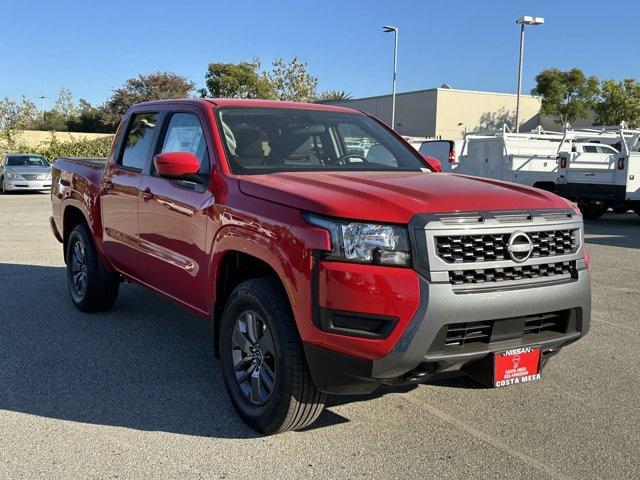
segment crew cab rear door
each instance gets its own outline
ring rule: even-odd
[[[124,119],[125,131],[123,137],[105,168],[101,193],[103,240],[104,251],[111,262],[119,271],[138,279],[146,270],[139,253],[139,231],[138,208],[139,188],[145,166],[148,162],[158,135],[160,112],[143,110],[134,112]]]
[[[213,196],[208,189],[208,181],[211,169],[209,154],[214,149],[204,114],[199,106],[184,105],[178,110],[168,110],[163,113],[163,127],[157,141],[154,153],[185,151],[194,154],[200,161],[200,183],[193,181],[163,178],[157,174],[153,160],[146,168],[140,185],[139,208],[141,250],[144,255],[145,271],[142,281],[152,287],[200,311],[207,311],[206,301],[208,270],[208,259],[206,241],[207,217],[207,207],[213,203]]]

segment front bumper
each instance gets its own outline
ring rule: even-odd
[[[4,179],[4,187],[6,191],[37,191],[50,190],[52,183],[51,179],[45,180],[30,180],[8,179]]]
[[[557,283],[550,282],[507,289],[458,293],[449,284],[431,283],[420,275],[420,302],[417,310],[391,352],[382,358],[369,360],[355,357],[315,345],[305,344],[305,351],[311,374],[317,387],[324,392],[335,394],[369,393],[384,383],[395,384],[408,383],[464,374],[474,375],[478,365],[485,367],[493,352],[528,345],[540,345],[544,355],[552,355],[559,349],[585,335],[589,331],[591,311],[590,274],[581,260],[576,278]],[[466,345],[459,349],[443,348],[443,334],[452,323],[489,321],[494,326],[489,342]],[[544,332],[536,336],[526,335],[514,325],[524,326],[523,318],[546,312],[566,312],[568,320],[565,331]]]

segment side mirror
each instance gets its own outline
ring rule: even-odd
[[[423,154],[422,156],[425,161],[431,169],[435,172],[442,172],[442,167],[441,162],[437,159],[433,157],[426,155]]]
[[[200,170],[200,162],[196,156],[188,152],[167,152],[156,155],[154,158],[154,163],[156,170],[160,176],[170,178],[178,178],[198,174]]]

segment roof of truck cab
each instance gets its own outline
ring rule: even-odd
[[[207,103],[221,107],[270,108],[288,108],[307,109],[325,111],[363,114],[358,110],[326,104],[308,103],[268,100],[225,98],[201,98],[199,99],[181,99],[161,100],[146,102],[137,105],[161,104],[200,103]]]
[[[251,107],[274,108],[297,108],[318,110],[338,112],[355,113],[362,113],[356,110],[348,108],[324,104],[281,101],[269,100],[247,99],[229,99],[225,98],[221,99],[204,99],[207,101],[217,106],[224,107]]]

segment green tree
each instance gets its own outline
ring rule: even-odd
[[[6,97],[0,100],[0,130],[10,130],[25,129],[29,128],[38,117],[38,112],[35,104],[24,96],[18,101]]]
[[[250,62],[244,61],[237,64],[231,63],[213,63],[209,64],[205,77],[207,88],[199,90],[202,97],[207,96],[221,98],[242,98],[265,99],[272,99],[276,98],[275,89],[269,78],[260,70],[260,62],[257,58]]]
[[[114,90],[111,96],[106,102],[103,109],[104,114],[103,121],[106,127],[116,128],[128,108],[134,104],[146,101],[179,98],[189,98],[194,89],[195,85],[183,76],[168,72],[157,72],[146,75],[142,75],[129,79],[120,87]]]
[[[38,117],[38,112],[34,103],[26,97],[22,96],[19,102],[5,96],[0,102],[0,143],[6,147],[10,147],[15,144],[15,138],[14,134],[16,130],[30,129]]]
[[[351,94],[343,90],[342,91],[336,90],[330,90],[321,93],[316,100],[320,103],[324,102],[341,101],[348,100],[352,98]]]
[[[604,125],[619,125],[622,121],[627,122],[628,126],[632,128],[638,128],[640,125],[640,82],[632,78],[628,78],[621,81],[617,81],[610,79],[602,82],[600,96],[595,106],[595,110],[597,117],[597,122]]]
[[[530,92],[534,95],[541,97],[542,101],[541,110],[542,114],[551,116],[558,122],[563,124],[570,123],[579,118],[586,118],[594,108],[599,90],[599,80],[594,76],[586,77],[580,69],[576,68],[566,71],[562,71],[555,68],[550,68],[542,71],[536,77],[536,87]]]
[[[60,113],[63,117],[70,118],[76,114],[77,108],[73,101],[73,97],[72,92],[68,89],[63,87],[59,91],[58,96],[54,105],[54,110]]]
[[[89,102],[84,99],[80,99],[78,105],[76,115],[69,120],[68,125],[69,131],[78,132],[112,133],[115,131],[112,125],[107,122],[104,122],[105,113],[103,107],[94,107]]]
[[[286,63],[284,60],[280,59],[275,60],[272,65],[272,71],[267,74],[267,76],[273,85],[278,100],[308,102],[315,100],[317,96],[316,92],[318,79],[308,72],[308,64],[294,57],[290,63]]]

